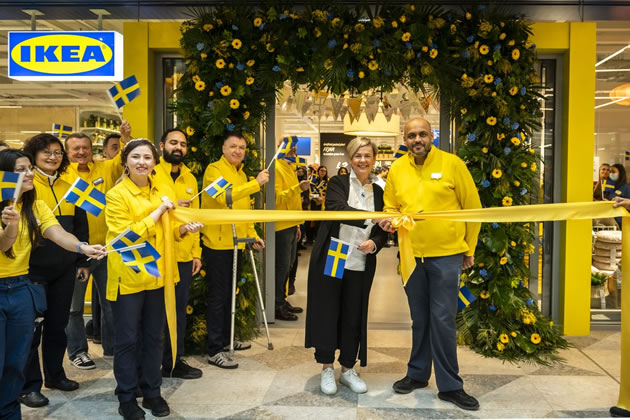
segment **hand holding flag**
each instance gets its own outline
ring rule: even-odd
[[[121,255],[123,263],[131,268],[137,273],[143,271],[148,274],[155,277],[161,277],[156,261],[162,257],[159,253],[148,241],[140,242],[141,237],[129,229],[127,229],[115,238],[110,243],[113,248]]]
[[[212,198],[216,198],[227,190],[233,185],[226,180],[226,179],[221,176],[204,188],[191,198],[191,200],[195,199],[198,196],[203,192],[208,193]]]

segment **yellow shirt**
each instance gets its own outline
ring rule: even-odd
[[[60,201],[69,189],[75,178],[70,173],[66,172],[56,179],[50,178],[42,173],[38,169],[34,169],[34,178],[33,182],[35,187],[37,200],[43,201],[51,210],[55,209],[53,213],[56,217],[61,216],[74,216],[75,212],[75,208],[74,204],[70,203],[66,200]]]
[[[180,167],[180,174],[174,182],[171,176],[172,164],[168,163],[161,159],[160,163],[155,167],[156,175],[153,177],[156,183],[169,185],[175,192],[176,200],[173,201],[177,204],[177,200],[190,199],[198,193],[198,186],[196,178],[186,166],[182,164]],[[181,241],[176,244],[176,256],[178,262],[188,262],[195,258],[201,258],[200,233],[188,234],[184,236]],[[199,209],[199,198],[195,198],[190,204],[190,208]]]
[[[241,166],[237,169],[223,155],[220,160],[209,165],[204,173],[203,184],[204,188],[221,176],[232,185],[232,191],[233,209],[247,210],[251,209],[250,200],[250,195],[260,191],[260,186],[256,180],[249,181]],[[202,242],[206,247],[217,250],[234,249],[232,225],[207,225],[201,231]],[[213,199],[207,192],[202,192],[201,209],[227,209],[225,192]],[[238,223],[236,227],[237,237],[241,238],[250,237],[258,238],[253,223]],[[239,248],[244,248],[244,244],[240,243]]]
[[[432,147],[423,165],[416,165],[414,157],[409,153],[393,162],[388,175],[384,195],[384,211],[399,211],[403,213],[416,213],[421,210],[426,211],[469,209],[482,208],[476,186],[464,162],[454,155]],[[474,253],[481,224],[435,220],[417,221],[415,228],[411,233],[414,257],[429,257],[446,256],[461,253],[471,257]]]
[[[302,210],[301,201],[301,189],[297,178],[295,165],[289,163],[282,159],[276,159],[275,164],[275,210]],[[302,224],[302,221],[294,222],[275,222],[275,231],[278,231]]]
[[[15,258],[8,258],[5,254],[0,252],[0,278],[18,276],[28,274],[29,270],[29,261],[32,248],[27,225],[22,213],[22,204],[21,202],[16,205],[16,209],[21,215],[18,225],[18,235],[12,247]],[[40,200],[35,200],[33,207],[33,213],[38,222],[41,231],[44,236],[49,227],[60,224],[46,204]]]
[[[91,184],[99,191],[106,193],[115,185],[115,183],[122,174],[123,170],[120,157],[122,153],[118,153],[114,159],[106,161],[97,161],[88,163],[88,172],[78,171],[78,163],[71,163],[68,167],[67,174],[74,179],[69,182],[74,182],[77,176]],[[105,239],[107,231],[107,226],[105,220],[105,212],[101,211],[99,215],[95,216],[86,211],[89,229],[89,242],[92,244],[105,244]]]
[[[161,288],[164,284],[165,268],[165,253],[164,234],[161,219],[156,224],[149,214],[162,204],[162,196],[167,196],[172,200],[176,196],[170,186],[151,182],[151,187],[141,188],[136,186],[130,178],[124,177],[122,181],[111,189],[106,195],[107,203],[105,214],[108,231],[107,236],[107,242],[111,241],[118,235],[128,228],[140,236],[142,241],[148,241],[162,257],[157,260],[157,266],[163,277],[154,277],[143,271],[137,273],[132,269],[124,264],[119,253],[115,252],[108,254],[108,269],[107,300],[116,301],[118,294],[129,294]],[[173,234],[176,240],[180,241],[179,230],[180,223],[174,223]],[[172,274],[176,282],[180,281],[176,264]],[[173,262],[175,257],[174,249],[172,251]]]

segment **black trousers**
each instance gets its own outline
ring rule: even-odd
[[[175,287],[176,308],[177,322],[177,354],[176,359],[179,360],[184,353],[184,347],[186,328],[186,319],[187,315],[186,310],[188,303],[190,288],[192,280],[192,268],[193,264],[191,260],[190,262],[178,262],[178,268],[180,279],[179,283]],[[167,323],[165,323],[165,339],[162,366],[170,371],[173,365],[169,328]]]
[[[43,384],[39,358],[38,348],[41,342],[42,348],[42,362],[45,381],[49,383],[54,383],[66,378],[63,363],[67,345],[67,338],[65,329],[68,322],[76,275],[76,270],[74,266],[66,270],[63,274],[47,283],[43,283],[45,288],[48,308],[44,316],[44,320],[36,325],[28,359],[24,372],[25,380],[22,393],[40,392]]]
[[[325,328],[332,338],[330,342],[336,341],[340,350],[339,363],[343,366],[350,369],[355,365],[357,358],[361,336],[362,302],[363,289],[365,285],[365,271],[357,271],[345,270],[342,279],[328,278],[333,280],[332,287],[329,287],[329,300],[327,305],[330,309],[326,311],[325,319],[318,320],[321,328]],[[329,349],[316,347],[315,356],[317,362],[323,364],[330,364],[334,362],[335,349]]]
[[[160,389],[162,382],[161,370],[163,337],[165,317],[164,288],[152,290],[147,290],[132,294],[118,295],[117,301],[113,302],[113,311],[115,330],[114,363],[114,374],[117,382],[116,393],[120,402],[126,402],[135,399],[135,390],[140,387],[144,398],[154,398],[160,396]]]
[[[208,286],[208,295],[206,316],[206,320],[208,335],[208,355],[213,356],[222,351],[225,346],[229,345],[230,339],[231,317],[232,278],[233,258],[233,250],[216,250],[202,246],[202,255],[206,265],[206,279]],[[237,282],[240,281],[240,275],[242,259],[242,252],[239,249],[237,263]]]

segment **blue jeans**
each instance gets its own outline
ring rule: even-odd
[[[27,275],[0,279],[0,419],[21,419],[20,405],[17,399],[24,383],[24,369],[28,358],[34,331],[35,311],[32,296],[27,285]]]

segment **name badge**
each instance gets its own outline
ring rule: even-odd
[[[187,194],[191,194],[193,193],[193,189],[191,188],[187,188],[186,191]]]
[[[101,177],[99,178],[98,178],[93,181],[93,185],[95,186],[100,184],[104,182],[103,178]]]
[[[441,179],[442,177],[442,173],[438,173],[440,172],[436,173],[432,173],[431,175],[431,179]]]

